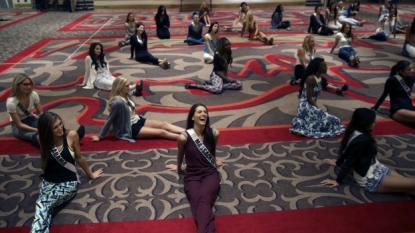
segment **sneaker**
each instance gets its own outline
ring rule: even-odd
[[[197,87],[197,85],[192,83],[186,83],[185,85],[185,89],[196,89]]]
[[[275,40],[271,37],[268,42],[269,45],[273,45],[273,40]]]
[[[168,63],[166,59],[167,58],[164,58],[162,63],[161,66],[165,69],[169,68],[168,67]]]

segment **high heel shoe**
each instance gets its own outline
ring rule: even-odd
[[[185,84],[185,89],[197,89],[197,84],[190,83],[186,83],[188,84]]]

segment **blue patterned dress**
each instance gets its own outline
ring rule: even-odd
[[[340,119],[327,113],[327,112],[312,105],[307,101],[306,84],[304,84],[304,87],[301,93],[301,97],[300,102],[298,106],[298,114],[292,121],[293,126],[289,131],[290,133],[294,133],[314,138],[335,137],[345,131],[345,126],[341,125]],[[315,77],[317,84],[313,89],[313,93],[312,97],[315,102],[322,89],[321,82],[320,78]]]

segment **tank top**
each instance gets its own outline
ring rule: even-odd
[[[340,36],[340,39],[338,43],[339,48],[346,47],[350,47],[351,45],[351,38],[347,38],[343,35],[344,34],[340,32],[335,36]]]
[[[311,52],[305,52],[305,60],[308,65],[312,59],[313,60],[314,59],[314,55],[315,54],[311,55]],[[297,57],[296,60],[296,65],[301,65],[301,62],[298,56],[295,57]]]

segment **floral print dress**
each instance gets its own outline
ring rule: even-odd
[[[307,101],[306,84],[304,84],[304,87],[301,93],[301,97],[299,105],[297,110],[298,114],[292,121],[293,127],[288,132],[314,138],[335,137],[345,131],[345,126],[341,125],[340,119],[327,113],[327,112],[312,105]],[[313,89],[313,93],[312,97],[315,102],[320,94],[322,88],[321,83],[321,78],[315,77],[317,84]]]

